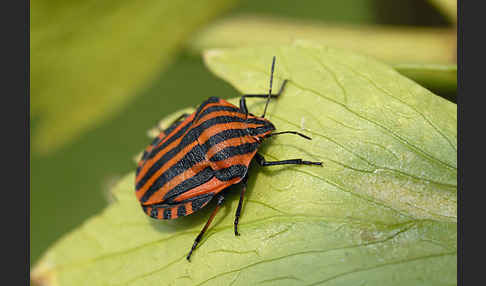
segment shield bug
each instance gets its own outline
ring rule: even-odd
[[[193,114],[183,114],[165,130],[161,132],[145,150],[138,164],[135,183],[136,195],[146,215],[156,219],[173,219],[191,214],[206,206],[211,200],[216,199],[216,207],[194,242],[187,256],[188,260],[223,203],[225,195],[224,190],[235,184],[241,184],[242,188],[234,222],[234,234],[239,235],[237,228],[248,177],[248,167],[253,159],[262,166],[269,166],[289,164],[302,165],[322,165],[322,162],[314,162],[295,159],[276,161],[266,161],[262,155],[257,153],[259,145],[267,138],[287,133],[298,135],[309,140],[308,136],[295,131],[274,132],[276,128],[265,116],[270,99],[281,95],[288,81],[284,81],[278,93],[272,95],[272,86],[275,56],[272,60],[269,94],[250,94],[242,95],[238,107],[222,99],[211,97],[202,103]],[[266,98],[266,104],[262,116],[258,117],[248,112],[245,98]]]

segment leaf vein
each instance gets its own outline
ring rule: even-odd
[[[308,88],[302,87],[304,86],[299,85],[293,81],[288,82],[293,84],[297,87],[305,91],[315,94],[320,97],[333,102],[342,107],[351,113],[366,121],[367,121],[376,126],[382,129],[387,132],[405,146],[416,152],[425,158],[430,159],[428,160],[434,161],[448,168],[457,170],[457,168],[439,159],[415,146],[409,142],[404,138],[397,134],[387,127],[382,125],[375,121],[366,117],[351,109],[336,100],[329,97],[323,95],[318,92]]]
[[[306,285],[308,286],[321,285],[342,277],[348,275],[361,272],[364,272],[384,267],[391,265],[397,265],[416,261],[426,259],[435,258],[452,255],[456,255],[456,252],[447,252],[449,253],[434,254],[430,255],[411,258],[406,259],[392,262],[375,265],[368,267],[360,268],[338,274],[323,280],[313,283]]]

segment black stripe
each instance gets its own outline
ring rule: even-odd
[[[143,207],[147,208],[148,207],[167,208],[171,208],[177,205],[184,204],[190,202],[202,200],[207,201],[211,200],[214,196],[214,194],[212,193],[206,193],[208,194],[203,194],[195,197],[178,202],[166,202],[148,205]]]
[[[181,121],[177,121],[173,123],[173,124],[163,131],[164,132],[166,136],[172,132],[174,130],[182,123],[185,121],[183,120],[179,120]]]
[[[162,145],[157,148],[153,149],[150,153],[148,159],[152,158],[161,150],[165,148],[173,142],[179,138],[184,135],[184,134],[195,122],[196,117],[206,105],[211,103],[215,103],[219,101],[219,99],[215,97],[211,97],[199,107],[193,120],[189,122],[175,134],[169,138]],[[265,125],[266,121],[250,118],[246,120],[249,123],[260,124]],[[233,110],[238,113],[243,114],[239,109],[231,108]],[[244,122],[241,119],[240,120],[228,121],[229,122]],[[226,106],[219,106],[218,108],[222,108],[226,109]],[[218,124],[219,123],[215,123],[211,125]],[[213,108],[217,109],[217,106]],[[166,135],[170,134],[166,132]],[[212,108],[211,106],[208,110]],[[206,111],[202,112],[205,113]],[[220,122],[223,123],[225,122]]]
[[[150,145],[154,146],[158,144],[159,143],[161,139],[159,137],[160,134],[156,136],[153,140]]]
[[[222,124],[232,122],[245,122],[245,120],[239,117],[231,116],[220,116],[204,121],[198,126],[190,130],[184,137],[181,141],[179,145],[174,148],[174,149],[179,147],[179,150],[183,149],[183,148],[196,140],[200,135],[203,131],[217,124]],[[183,135],[182,133],[186,132],[188,128],[188,124],[180,130],[175,134],[168,139],[168,140],[158,147],[153,149],[150,153],[148,159],[153,158],[159,151],[164,149],[174,141],[179,138]],[[265,125],[265,121],[248,119],[248,123],[253,123]]]
[[[219,98],[215,97],[210,97],[204,102],[200,105],[196,111],[196,115],[195,116],[191,122],[187,122],[185,126],[178,131],[177,133],[172,136],[162,145],[157,148],[152,150],[153,151],[149,153],[152,155],[148,158],[153,158],[154,154],[158,153],[158,151],[163,149],[174,141],[181,137],[192,125],[196,117],[201,111],[205,106],[211,103],[215,103],[219,102]],[[171,132],[184,121],[179,121],[177,122],[176,122],[166,130],[165,129],[166,136]],[[173,127],[175,128],[170,128]]]
[[[170,200],[168,199],[174,198],[183,193],[187,191],[203,184],[209,181],[214,175],[214,172],[209,166],[204,169],[192,177],[185,180],[166,193],[164,197],[163,196],[163,201]]]
[[[259,143],[257,142],[253,142],[255,143],[245,143],[240,145],[234,146],[230,146],[225,148],[213,155],[210,159],[210,161],[215,162],[225,160],[229,158],[237,155],[241,155],[253,152],[254,151],[258,148]]]
[[[177,210],[177,216],[180,217],[185,216],[186,214],[186,209],[184,204],[183,204],[179,206]]]
[[[149,156],[148,159],[153,158],[158,152],[159,151],[165,148],[173,142],[185,134],[186,131],[192,126],[191,122],[187,122],[185,126],[183,127],[176,133],[172,136],[167,139],[163,144],[156,148],[155,148],[151,151]]]
[[[262,126],[262,127],[242,129],[230,129],[224,130],[210,137],[205,143],[201,145],[203,152],[205,153],[214,146],[226,140],[239,137],[243,137],[249,135],[253,136],[257,136],[273,130],[272,126]]]
[[[272,125],[267,125],[263,126],[255,128],[250,128],[248,129],[248,133],[253,136],[258,136],[258,135],[266,133],[266,132],[275,130],[275,127]]]
[[[155,218],[157,218],[158,212],[158,208],[152,208],[151,212],[150,213],[150,217]]]
[[[211,193],[208,193],[210,194],[198,196],[193,199],[191,203],[193,212],[195,212],[202,208],[202,206],[209,202],[213,197],[215,195]]]
[[[143,162],[137,169],[136,175],[138,175],[139,172],[141,168],[147,159],[148,155],[149,157],[150,152],[146,152],[148,151],[146,149],[143,153],[142,157],[141,157],[140,161]]]
[[[189,151],[183,158],[159,176],[155,182],[150,186],[140,200],[142,203],[147,201],[158,189],[162,187],[168,182],[177,176],[189,169],[197,163],[206,159],[199,145],[197,145]],[[162,201],[164,201],[174,197],[188,190],[198,186],[210,180],[213,175],[212,169],[208,167],[194,176],[182,182],[166,193]],[[253,143],[247,143],[235,146],[230,146],[213,155],[210,160],[213,162],[221,161],[233,156],[250,153],[256,150],[259,144],[257,141]]]
[[[169,208],[165,208],[163,214],[163,219],[170,219],[171,217],[171,209]]]
[[[147,151],[150,146],[154,146],[158,144],[160,142],[160,138],[158,136],[156,137],[155,137],[151,143],[144,151],[140,160],[141,161],[145,161],[149,155],[151,153]],[[137,168],[137,175],[139,171]]]
[[[232,122],[244,122],[244,119],[238,117],[224,116],[219,116],[221,117],[216,117],[203,122],[202,124],[192,129],[184,136],[179,144],[169,151],[162,156],[158,161],[154,163],[144,176],[138,181],[136,186],[136,190],[139,190],[152,176],[159,169],[164,165],[184,148],[196,140],[200,135],[203,131],[217,124],[227,123]],[[157,148],[150,152],[149,158],[151,158],[161,150],[166,147],[166,143],[169,141],[175,141],[170,138],[166,142]],[[265,123],[264,121],[260,121],[258,122]]]
[[[257,136],[263,134],[269,131],[276,130],[270,126],[262,126],[262,127],[242,129],[230,129],[224,130],[210,137],[205,143],[201,145],[203,152],[205,153],[214,146],[226,140],[234,138],[248,136],[246,135]]]
[[[145,202],[149,199],[151,195],[164,185],[175,177],[189,169],[197,163],[205,160],[204,153],[201,152],[199,145],[196,145],[179,161],[173,165],[159,176],[156,180],[148,189],[139,201]],[[140,181],[137,185],[137,190],[142,186]]]
[[[170,170],[176,168],[182,168],[182,170],[186,170],[191,167],[196,163],[201,161],[205,159],[205,157],[201,151],[199,145],[196,145],[188,152],[177,162],[158,177],[157,181],[167,173],[172,173],[176,170]],[[143,187],[150,178],[163,166],[172,158],[180,152],[179,148],[173,149],[165,154],[156,162],[155,162],[142,178],[137,182],[136,191]],[[171,178],[175,176],[169,177]],[[153,183],[156,184],[156,182]]]
[[[246,174],[248,169],[245,165],[233,165],[229,167],[215,172],[215,177],[222,181],[227,181],[233,179],[237,177],[243,178]]]
[[[201,112],[202,109],[209,104],[214,103],[220,102],[219,101],[220,99],[216,97],[211,97],[209,98],[201,104],[195,112],[195,115],[193,121],[198,117]]]
[[[222,181],[227,181],[237,177],[243,178],[246,174],[248,169],[245,165],[234,165],[227,168],[215,171],[208,167],[203,170],[194,176],[182,182],[168,192],[164,197],[160,205],[172,205],[183,202],[173,202],[173,199],[179,195],[193,188],[203,184],[210,180],[214,176]],[[142,197],[140,201],[145,202],[150,196],[150,195],[146,198]],[[148,190],[145,196],[150,191]]]
[[[212,106],[206,109],[199,114],[194,119],[194,121],[197,121],[209,114],[213,112],[221,111],[225,111],[242,114],[245,114],[241,112],[239,108],[230,106],[218,105],[216,106]]]
[[[249,135],[247,129],[227,129],[215,134],[209,138],[206,142],[201,145],[201,147],[204,153],[205,153],[214,146],[220,143],[229,139],[235,138],[242,137]]]
[[[246,121],[248,123],[259,124],[264,125],[268,124],[268,121],[264,120],[262,120],[254,118],[247,118]]]
[[[141,161],[145,161],[147,158],[149,154],[150,153],[145,150],[140,160]]]
[[[141,205],[144,213],[147,213],[147,210],[149,206],[147,206]]]

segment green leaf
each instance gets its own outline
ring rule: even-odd
[[[239,16],[222,20],[210,25],[195,37],[190,43],[190,49],[196,53],[209,49],[217,48],[250,47],[284,44],[290,44],[296,40],[304,40],[337,48],[343,48],[366,54],[382,60],[396,67],[398,71],[432,90],[444,93],[455,92],[457,85],[457,76],[452,75],[451,69],[456,69],[456,30],[448,28],[398,27],[363,25],[336,25],[313,21],[302,21],[279,18],[273,18],[253,16]]]
[[[447,17],[452,23],[456,24],[457,22],[457,0],[428,0],[431,4],[437,7],[439,11]]]
[[[32,2],[31,15],[31,116],[40,120],[33,133],[33,150],[43,153],[50,151],[68,142],[100,121],[119,111],[141,89],[172,61],[177,49],[190,33],[234,4],[235,0],[205,0],[191,1],[185,0],[163,1],[65,1],[41,0]]]
[[[272,55],[277,57],[274,86],[278,87],[284,78],[290,80],[282,96],[270,103],[268,117],[279,130],[296,130],[312,136],[312,141],[287,134],[268,139],[260,150],[268,160],[299,158],[323,161],[323,166],[279,166],[263,168],[253,164],[240,222],[241,237],[234,237],[233,223],[240,187],[231,187],[225,205],[188,263],[185,256],[214,206],[210,206],[195,214],[172,221],[155,221],[142,212],[134,194],[134,173],[127,175],[114,190],[115,201],[102,213],[94,217],[52,246],[33,269],[32,278],[50,285],[251,285],[258,284],[291,285],[451,285],[456,283],[457,171],[456,105],[437,96],[383,64],[367,57],[325,47],[300,44],[300,45],[211,51],[205,54],[206,63],[212,71],[245,93],[262,93],[268,90],[269,71]],[[256,114],[262,113],[264,101],[249,98],[249,109]]]
[[[443,94],[455,94],[457,90],[457,65],[445,65],[423,64],[393,64],[392,67],[402,74],[433,91],[439,91]]]

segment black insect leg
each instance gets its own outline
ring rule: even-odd
[[[182,121],[190,115],[187,113],[183,113],[174,120],[173,120],[169,126],[169,128],[180,121]]]
[[[287,134],[291,134],[298,135],[306,139],[311,140],[313,139],[301,133],[294,131],[284,131],[282,132],[275,132],[270,134],[266,136],[266,138],[271,137],[276,135]]]
[[[246,104],[246,98],[267,98],[268,96],[268,94],[245,94],[247,95],[242,95],[242,97],[240,99],[240,110],[246,114],[248,114],[248,110]],[[277,98],[283,91],[285,87],[288,80],[284,80],[281,87],[277,94],[273,94],[272,93],[271,98]]]
[[[235,216],[234,227],[234,231],[236,236],[238,236],[240,235],[237,230],[237,228],[241,211],[244,195],[247,187],[247,183],[248,177],[247,174],[241,182],[242,186],[242,190],[241,192],[239,201]]]
[[[156,130],[157,128],[159,132],[163,132],[166,134],[170,133],[170,132],[178,126],[183,120],[189,116],[189,114],[187,113],[183,113],[170,123],[167,128],[163,129],[158,125],[156,126]]]
[[[190,257],[192,253],[202,238],[204,234],[210,225],[215,216],[219,210],[224,201],[224,197],[221,193],[216,197],[217,201],[217,205],[216,207],[210,216],[204,227],[196,238],[189,253],[186,257],[188,261],[190,261]]]
[[[271,162],[266,161],[264,157],[260,154],[256,152],[255,157],[254,157],[259,165],[264,166],[284,165],[288,164],[303,165],[322,165],[322,162],[317,162],[305,161],[301,159],[295,159],[276,161],[269,161]]]

